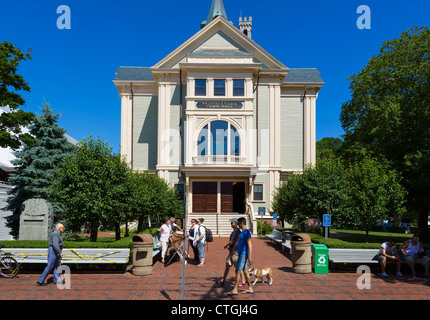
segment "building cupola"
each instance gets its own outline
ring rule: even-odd
[[[245,16],[242,20],[242,17],[239,17],[239,30],[245,34],[245,35],[251,39],[252,33],[252,18],[250,15],[249,19],[246,17]]]

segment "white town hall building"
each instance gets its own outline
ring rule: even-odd
[[[256,233],[256,221],[262,219],[258,215],[258,209],[263,206],[266,210],[265,218],[270,224],[272,218],[269,213],[274,190],[279,186],[283,176],[303,170],[306,165],[315,163],[316,123],[316,102],[318,94],[324,83],[318,70],[314,68],[289,68],[278,60],[252,40],[252,17],[239,18],[239,29],[228,19],[222,0],[213,0],[208,18],[201,23],[201,30],[152,67],[119,67],[113,80],[121,99],[121,152],[134,169],[154,171],[186,196],[187,219],[205,217],[205,224],[216,234],[229,234],[231,230],[228,220],[232,217],[245,216],[251,229]]]

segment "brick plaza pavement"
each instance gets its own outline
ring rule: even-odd
[[[357,288],[357,280],[360,275],[355,273],[303,274],[292,273],[292,264],[288,254],[281,252],[279,244],[273,244],[266,238],[253,238],[254,255],[254,267],[271,267],[273,271],[273,285],[258,283],[254,286],[254,295],[241,294],[231,297],[226,294],[232,289],[233,269],[229,275],[229,282],[223,288],[214,282],[223,275],[227,251],[222,246],[227,242],[228,238],[214,238],[214,242],[209,244],[209,249],[206,253],[206,267],[200,268],[189,262],[186,267],[185,300],[251,301],[256,300],[381,300],[430,299],[430,279],[423,276],[412,278],[408,273],[407,266],[401,266],[406,277],[382,279],[378,270],[371,275],[371,290],[361,290]],[[157,259],[154,266],[152,275],[144,277],[133,276],[130,272],[122,273],[72,273],[70,289],[59,290],[52,282],[52,276],[48,276],[48,286],[40,287],[35,285],[40,273],[23,273],[12,279],[0,278],[0,300],[166,300],[179,300],[181,296],[181,285],[182,263],[174,262],[165,268]]]

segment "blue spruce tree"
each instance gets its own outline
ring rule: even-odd
[[[15,238],[19,233],[19,221],[22,205],[25,200],[33,198],[42,198],[48,200],[50,197],[49,188],[55,176],[54,167],[60,163],[65,155],[72,151],[73,145],[67,139],[65,135],[66,130],[58,126],[57,121],[60,116],[59,114],[53,114],[52,110],[47,102],[44,102],[41,115],[36,116],[33,123],[28,127],[30,135],[35,138],[35,142],[30,145],[26,144],[18,151],[13,152],[17,159],[12,162],[16,169],[17,173],[11,174],[8,181],[15,187],[9,192],[8,204],[5,210],[9,210],[14,213],[7,218],[7,224],[12,230],[12,234]],[[62,211],[60,207],[54,203],[52,203],[54,214],[54,221],[58,219]]]

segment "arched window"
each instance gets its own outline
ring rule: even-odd
[[[239,134],[237,130],[234,126],[229,123],[225,121],[221,121],[217,120],[211,122],[204,127],[199,134],[197,156],[217,155],[236,156],[240,156],[240,138]]]

